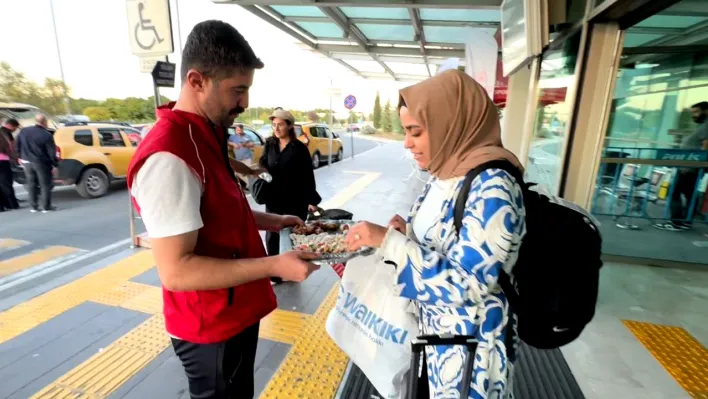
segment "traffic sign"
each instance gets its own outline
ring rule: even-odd
[[[349,109],[350,110],[354,108],[356,106],[357,102],[356,97],[352,95],[349,95],[345,98],[344,103],[345,108]]]
[[[175,81],[176,64],[168,62],[160,61],[156,63],[156,64],[152,72],[152,76],[156,87],[174,87]]]
[[[143,57],[139,57],[140,67],[140,71],[143,73],[152,73],[153,70],[157,62],[166,60],[166,56],[147,56]]]
[[[169,0],[126,0],[127,14],[131,50],[134,55],[142,56],[147,55],[168,55],[174,51],[171,24],[169,4]]]

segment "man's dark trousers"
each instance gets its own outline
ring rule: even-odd
[[[224,342],[211,344],[197,344],[177,339],[172,337],[172,344],[176,354],[183,364],[189,382],[190,398],[195,399],[252,399],[254,395],[254,366],[258,342],[259,322]]]
[[[51,210],[52,170],[52,166],[48,164],[30,163],[25,163],[24,168],[27,181],[29,198],[32,209],[38,209],[38,196],[39,198],[38,187],[41,192],[41,203],[44,210]]]

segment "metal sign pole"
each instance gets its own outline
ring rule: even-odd
[[[130,205],[129,214],[130,227],[131,245],[132,250],[138,246],[137,237],[135,231],[135,213],[134,209],[130,195],[129,196],[129,203]]]
[[[351,157],[353,160],[355,152],[354,149],[354,129],[351,129],[350,135],[351,143]]]

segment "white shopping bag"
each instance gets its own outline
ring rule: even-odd
[[[328,316],[326,330],[334,341],[362,371],[381,395],[387,399],[403,399],[411,357],[411,345],[410,340],[418,334],[417,320],[411,301],[397,295],[396,279],[394,266],[385,264],[377,255],[354,258],[347,263],[341,282],[337,303]]]

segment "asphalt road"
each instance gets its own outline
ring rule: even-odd
[[[80,197],[73,187],[58,187],[53,194],[53,203],[59,210],[50,214],[29,213],[27,201],[22,202],[23,209],[0,214],[0,238],[10,238],[32,242],[31,248],[61,245],[92,251],[130,237],[129,216],[129,200],[125,183],[115,184],[107,196],[94,200],[87,200]],[[355,155],[369,150],[377,146],[377,143],[364,139],[354,138],[354,151]],[[341,134],[345,144],[345,159],[351,157],[351,139],[349,135]],[[16,187],[19,200],[28,198],[22,187]],[[139,233],[144,231],[138,219],[136,226]]]

